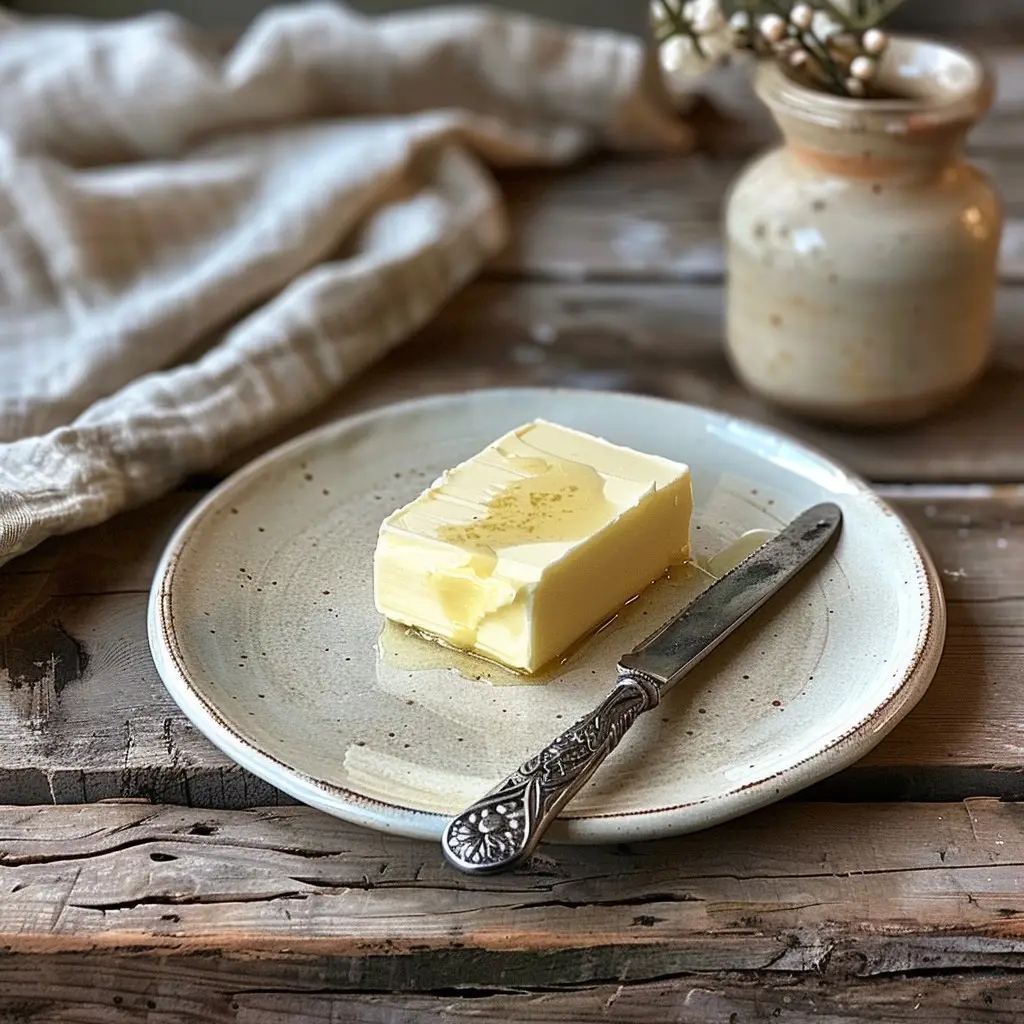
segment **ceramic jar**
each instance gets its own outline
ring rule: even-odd
[[[938,42],[894,37],[879,69],[879,84],[892,99],[854,100],[814,91],[795,82],[773,62],[758,66],[754,87],[782,131],[783,143],[748,166],[732,187],[727,203],[727,352],[736,372],[749,389],[794,412],[839,423],[884,424],[920,418],[952,401],[980,375],[988,360],[1002,221],[1001,205],[988,179],[961,155],[965,135],[990,105],[993,87],[984,66],[969,53]]]

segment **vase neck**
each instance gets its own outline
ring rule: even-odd
[[[795,157],[809,165],[840,176],[859,178],[896,177],[909,179],[928,178],[940,173],[956,160],[969,131],[992,103],[992,78],[981,61],[970,53],[948,44],[894,36],[879,67],[877,83],[889,99],[851,99],[812,89],[789,77],[774,60],[759,66],[755,82],[758,95],[766,103]]]
[[[910,183],[934,180],[959,160],[966,132],[921,133],[912,138],[867,132],[856,134],[800,124],[795,125],[778,118],[788,151],[800,164],[817,173],[855,180],[893,180]]]

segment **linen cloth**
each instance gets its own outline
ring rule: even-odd
[[[272,8],[227,46],[167,13],[112,23],[27,18],[0,12],[0,564],[52,536],[96,523],[157,496],[191,473],[204,470],[322,402],[419,327],[506,242],[507,228],[491,167],[566,164],[598,146],[625,151],[687,149],[692,133],[674,112],[644,41],[481,8],[451,8],[368,19],[338,4],[314,3]]]

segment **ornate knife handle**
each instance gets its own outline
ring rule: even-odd
[[[595,710],[574,724],[490,792],[451,821],[443,833],[442,848],[447,860],[460,870],[471,873],[489,873],[508,869],[527,859],[562,808],[582,788],[617,745],[639,715],[657,706],[661,697],[657,684],[640,673],[621,671],[616,686]]]

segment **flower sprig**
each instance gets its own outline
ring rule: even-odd
[[[841,96],[862,97],[876,94],[873,88],[879,61],[888,44],[888,36],[879,26],[904,0],[684,0],[652,0],[651,19],[663,66],[672,74],[700,75],[738,53],[748,52],[780,62],[790,74],[812,86]]]

